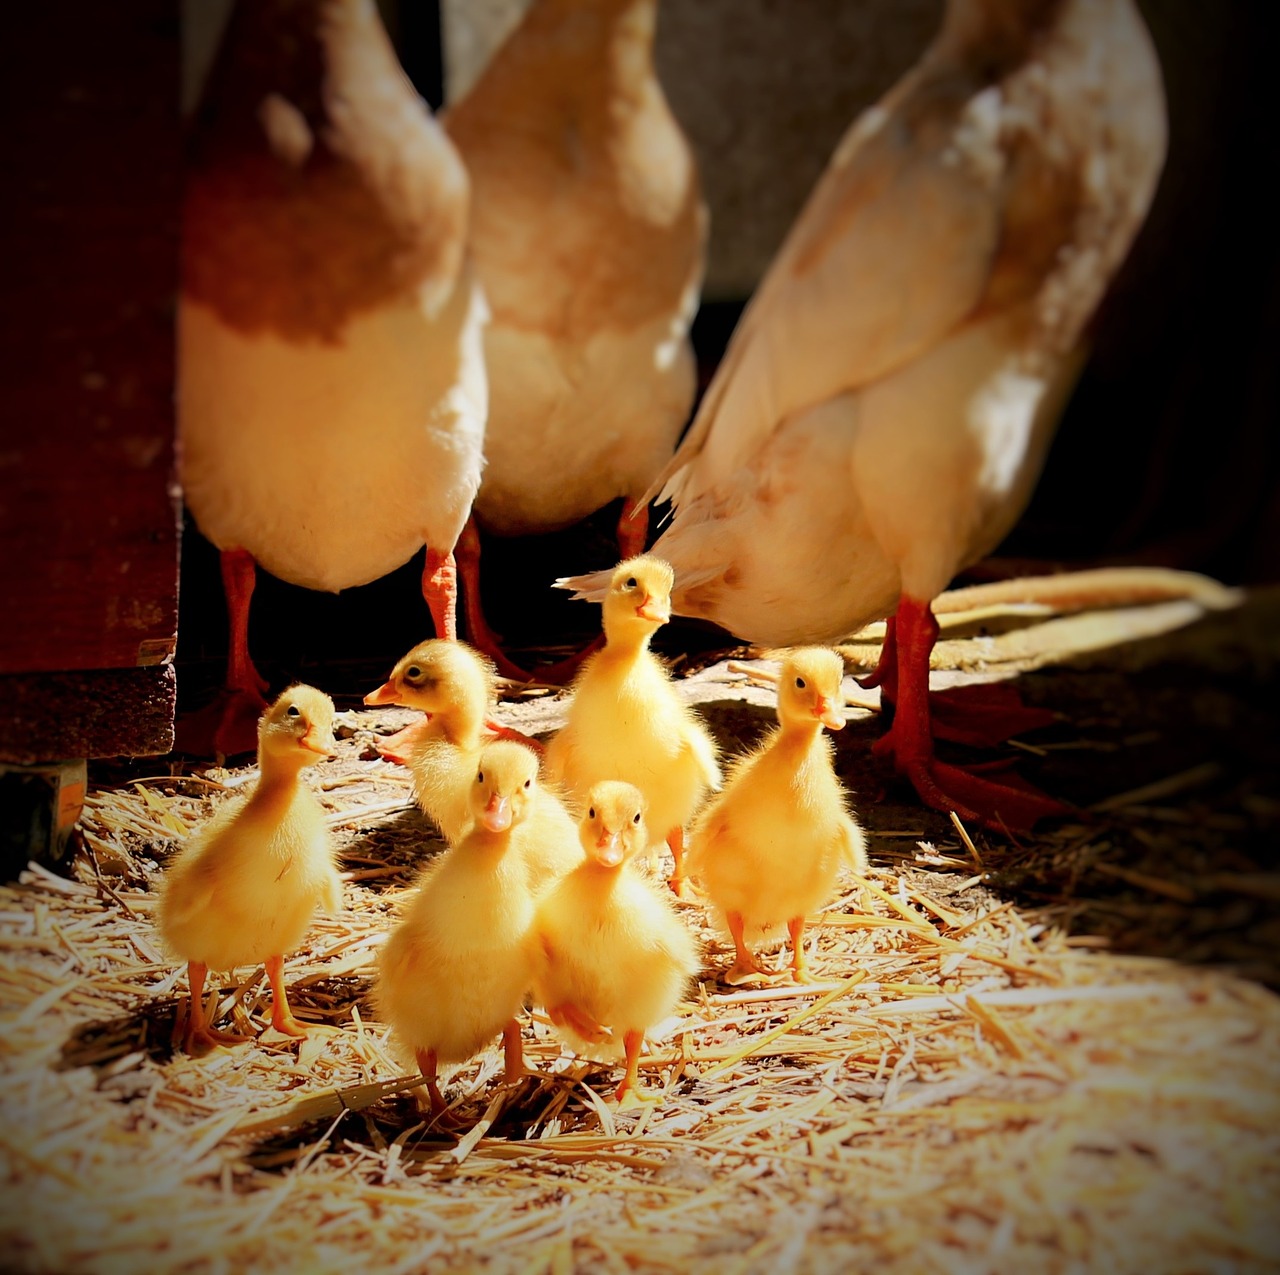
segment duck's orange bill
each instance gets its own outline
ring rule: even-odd
[[[494,794],[490,798],[488,803],[480,815],[480,822],[490,832],[501,832],[509,828],[512,822],[512,812],[509,798],[504,798]]]
[[[837,730],[844,728],[845,721],[836,704],[824,697],[819,697],[816,701],[814,707],[814,714],[828,729]]]
[[[398,692],[393,682],[389,680],[381,686],[365,695],[363,702],[367,705],[382,705],[398,703]]]
[[[636,608],[637,616],[648,621],[665,624],[670,620],[670,612],[668,608],[663,608],[649,599],[648,599]]]
[[[598,863],[607,867],[615,867],[622,863],[624,856],[624,851],[619,833],[606,831],[602,832],[596,843],[595,856]]]
[[[325,757],[332,757],[337,756],[330,745],[317,738],[314,727],[307,731],[299,741],[300,747]]]

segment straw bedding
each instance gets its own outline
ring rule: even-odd
[[[411,804],[406,772],[367,757],[372,729],[391,730],[405,715],[387,710],[350,714],[340,758],[308,773],[331,814],[346,879],[343,914],[320,919],[286,967],[295,1012],[314,1027],[302,1043],[266,1032],[253,1043],[193,1060],[173,1051],[173,1022],[185,1009],[186,973],[161,953],[152,920],[161,865],[245,770],[114,778],[91,793],[71,879],[34,869],[0,893],[0,1172],[0,1249],[5,1269],[69,1272],[426,1270],[571,1271],[1264,1271],[1280,1264],[1280,1004],[1266,988],[1227,971],[1114,951],[1125,939],[1237,966],[1275,983],[1276,874],[1249,839],[1272,846],[1278,817],[1248,769],[1171,752],[1164,772],[1139,782],[1123,765],[1136,751],[1045,747],[1023,769],[1099,810],[1020,846],[949,824],[892,788],[879,803],[865,750],[876,728],[865,711],[840,736],[839,762],[870,833],[872,869],[865,879],[848,875],[812,928],[814,985],[727,988],[717,980],[732,954],[697,903],[684,910],[706,947],[703,975],[675,1017],[654,1034],[643,1075],[663,1099],[620,1109],[608,1099],[618,1072],[562,1052],[539,1013],[524,1020],[527,1060],[538,1074],[504,1092],[497,1047],[455,1071],[445,1089],[472,1127],[462,1138],[428,1128],[368,1000],[372,957],[400,898],[440,843]],[[750,743],[768,723],[771,695],[720,662],[683,681],[728,750]],[[268,991],[260,968],[219,985],[240,1029],[262,1026]],[[1131,740],[1134,722],[1090,722],[1077,703],[1056,742]],[[503,706],[503,719],[536,731],[556,723],[560,700],[529,697]],[[1055,679],[1056,693],[1099,680],[1079,670]]]

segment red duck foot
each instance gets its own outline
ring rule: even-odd
[[[901,769],[926,804],[944,813],[954,812],[965,823],[978,825],[997,833],[1028,833],[1039,819],[1072,815],[1073,807],[1047,795],[1009,769],[1010,762],[999,762],[968,770],[930,758],[905,764]],[[1001,780],[986,777],[996,771],[1001,772]]]
[[[993,747],[1025,732],[1053,724],[1061,718],[1051,710],[1028,706],[1014,685],[1004,682],[958,686],[930,693],[929,702],[933,737],[976,747]]]
[[[258,744],[257,732],[258,720],[267,706],[265,699],[255,691],[223,688],[209,705],[178,720],[175,733],[175,751],[201,757],[215,757],[222,759],[256,751]]]

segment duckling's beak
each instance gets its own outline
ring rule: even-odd
[[[815,701],[813,711],[815,717],[831,730],[838,730],[843,728],[845,721],[836,702],[823,696],[818,696]]]
[[[322,731],[312,724],[299,741],[300,747],[324,757],[332,758],[336,756],[336,744],[331,731]]]
[[[665,606],[650,596],[646,596],[644,600],[637,606],[636,611],[637,616],[647,621],[664,624],[670,621],[670,611],[669,604]]]
[[[380,705],[395,704],[399,702],[399,693],[393,681],[389,680],[381,686],[365,695],[363,702],[367,705]]]
[[[601,865],[607,867],[616,867],[621,864],[625,856],[620,831],[610,832],[607,828],[602,830],[597,840],[594,853],[597,862]]]
[[[512,811],[510,798],[494,793],[490,797],[485,809],[480,813],[480,822],[490,832],[501,832],[507,830],[512,824]]]

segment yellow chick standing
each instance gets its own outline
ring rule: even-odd
[[[504,1042],[506,1079],[511,1082],[523,1075],[523,1056],[517,1014],[532,978],[527,939],[534,917],[536,882],[542,875],[542,838],[573,836],[573,825],[561,808],[562,823],[556,820],[556,799],[538,786],[536,755],[516,742],[498,741],[482,750],[469,789],[470,826],[461,839],[424,874],[417,893],[380,954],[375,995],[381,1015],[399,1039],[413,1054],[425,1080],[433,1114],[438,1116],[447,1108],[437,1080],[439,1063],[465,1061],[500,1031]]]
[[[477,761],[486,739],[486,716],[495,699],[493,666],[465,643],[436,638],[417,645],[395,665],[389,680],[363,698],[367,705],[399,704],[424,710],[429,719],[406,728],[379,748],[387,759],[408,762],[413,775],[415,795],[423,812],[437,824],[446,840],[454,844],[470,822],[469,792]]]
[[[593,785],[603,780],[620,780],[636,785],[647,800],[649,826],[669,844],[675,863],[671,886],[679,895],[683,884],[684,827],[709,789],[719,789],[721,778],[715,743],[690,707],[679,696],[666,669],[648,647],[653,635],[670,617],[670,596],[675,578],[671,566],[660,559],[644,555],[626,560],[615,569],[602,607],[606,645],[588,659],[575,682],[566,724],[546,748],[546,767],[572,797],[583,800]]]
[[[635,871],[634,856],[648,846],[644,795],[632,785],[612,780],[593,785],[587,796],[587,810],[579,829],[585,859],[547,894],[538,909],[531,937],[535,999],[546,1007],[550,1019],[577,1051],[587,1052],[604,1042],[621,1043],[627,1070],[615,1093],[619,1101],[629,1092],[646,1097],[638,1082],[639,1053],[645,1032],[672,1011],[699,965],[696,941],[677,916],[670,896]]]
[[[184,1044],[187,1053],[200,1052],[220,1043],[237,1043],[247,1038],[212,1028],[201,1001],[208,968],[226,970],[263,961],[273,992],[272,1027],[288,1035],[301,1036],[306,1032],[291,1013],[283,983],[283,956],[301,943],[318,905],[332,912],[341,908],[342,893],[324,813],[317,799],[300,778],[303,769],[335,753],[332,700],[315,688],[299,685],[287,689],[264,714],[258,727],[260,778],[249,796],[228,803],[190,839],[168,871],[160,900],[158,924],[166,945],[188,962],[191,1002]]]
[[[778,684],[778,726],[758,749],[735,764],[724,789],[700,815],[690,834],[689,873],[723,915],[735,945],[736,961],[724,980],[732,984],[764,973],[745,942],[747,932],[764,933],[786,922],[792,945],[791,973],[797,982],[808,981],[803,945],[805,916],[829,897],[842,861],[863,873],[867,865],[864,834],[847,812],[845,793],[834,771],[831,745],[821,728],[842,729],[842,661],[835,652],[822,648],[803,648],[792,651],[783,663]]]

